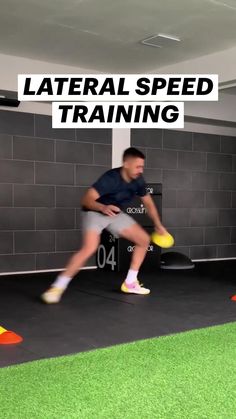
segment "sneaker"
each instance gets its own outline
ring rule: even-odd
[[[61,299],[62,295],[64,291],[65,290],[60,288],[54,287],[50,287],[47,291],[42,294],[41,297],[42,301],[48,304],[58,303]]]
[[[146,295],[150,293],[150,290],[146,288],[143,287],[143,284],[140,284],[138,280],[132,284],[128,286],[127,285],[124,281],[121,286],[121,291],[125,293],[129,293],[142,295]]]

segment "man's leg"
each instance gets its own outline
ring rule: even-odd
[[[146,231],[138,224],[136,223],[131,226],[130,227],[123,230],[119,233],[120,236],[128,240],[134,242],[135,246],[132,256],[130,268],[138,271],[146,255],[148,246],[150,242],[150,238]]]
[[[90,256],[95,253],[99,244],[100,238],[100,233],[94,230],[89,230],[84,232],[83,237],[83,241],[81,249],[76,253],[72,257],[66,267],[64,271],[58,276],[56,280],[52,285],[46,292],[42,294],[42,298],[44,302],[49,303],[55,303],[59,302],[63,293],[66,289],[68,285],[73,278],[79,271],[84,265]]]
[[[125,281],[122,285],[121,290],[128,293],[143,294],[149,294],[150,290],[142,287],[139,283],[137,278],[139,270],[144,259],[145,258],[150,241],[150,237],[145,231],[139,224],[136,223],[125,229],[120,231],[119,236],[131,241],[135,244],[135,247],[132,255],[130,267]]]

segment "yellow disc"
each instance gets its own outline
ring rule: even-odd
[[[1,334],[7,331],[6,329],[0,326],[0,334]]]
[[[151,238],[153,242],[154,243],[159,246],[163,248],[168,248],[173,246],[174,244],[174,240],[173,236],[169,233],[165,234],[162,235],[155,232],[153,232]]]

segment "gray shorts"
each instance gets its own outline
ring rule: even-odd
[[[96,231],[100,234],[104,228],[110,232],[117,237],[120,235],[121,231],[137,223],[132,217],[121,211],[118,215],[112,216],[108,216],[98,212],[92,211],[82,211],[82,221],[83,231]]]

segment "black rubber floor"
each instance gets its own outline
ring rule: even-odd
[[[41,274],[33,275],[0,277],[0,325],[23,336],[24,340],[21,344],[8,346],[0,345],[0,366],[5,366],[43,358],[51,357],[79,352],[121,343],[199,328],[236,321],[236,302],[232,302],[229,297],[236,292],[236,261],[204,263],[198,264],[194,270],[184,271],[159,271],[154,274],[143,274],[142,279],[145,285],[151,287],[151,294],[147,296],[126,295],[119,292],[119,286],[123,279],[119,273],[112,274],[95,270],[81,272],[79,277],[75,279],[58,305],[46,305],[41,302],[38,296],[47,288],[56,275]]]

